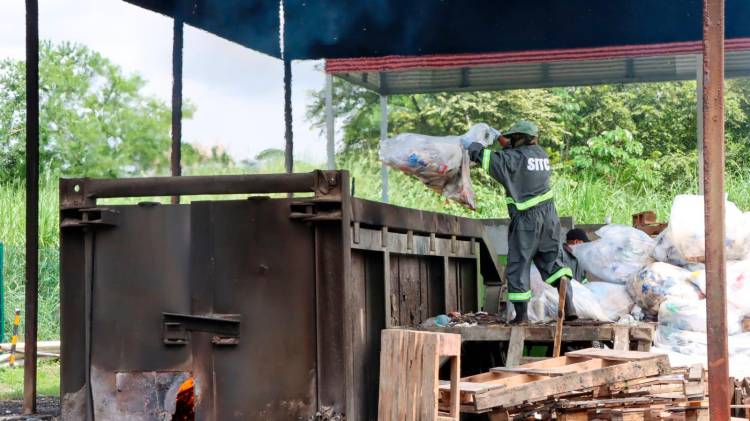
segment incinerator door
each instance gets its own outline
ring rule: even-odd
[[[317,402],[314,228],[307,224],[292,222],[289,218],[289,200],[256,198],[242,201],[196,202],[191,205],[190,289],[192,314],[239,322],[239,335],[191,332],[191,343],[197,396],[196,419],[237,420],[304,419],[315,414]]]

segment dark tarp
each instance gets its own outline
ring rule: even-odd
[[[416,55],[524,51],[695,41],[702,39],[702,0],[388,0],[284,0],[286,28],[286,55],[292,59],[308,59],[398,55]],[[187,23],[247,47],[276,57],[280,56],[278,31],[279,23],[279,1],[272,0],[125,0],[131,3],[169,16],[182,15]],[[750,37],[750,0],[726,0],[726,37],[731,38]]]

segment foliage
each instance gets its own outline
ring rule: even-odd
[[[125,75],[122,69],[98,53],[82,45],[66,43],[54,45],[46,41],[40,45],[40,161],[43,170],[68,176],[126,176],[165,171],[169,166],[169,153],[171,118],[170,107],[162,101],[142,93],[146,83],[139,75]],[[19,179],[24,173],[25,107],[25,62],[7,59],[0,62],[0,180]],[[188,103],[183,111],[184,118],[191,118],[194,108]]]
[[[475,122],[485,122],[499,129],[507,128],[514,120],[522,118],[535,121],[541,129],[540,143],[546,148],[557,168],[571,176],[581,176],[580,170],[591,171],[591,176],[603,176],[607,182],[632,184],[634,189],[659,186],[663,189],[675,187],[690,188],[696,184],[696,109],[695,82],[681,82],[614,85],[493,92],[447,93],[388,96],[389,114],[389,135],[406,132],[443,135],[461,133]],[[377,95],[337,79],[334,83],[334,108],[337,116],[343,120],[343,138],[339,149],[341,153],[359,155],[376,146],[379,138],[380,109]],[[725,108],[726,112],[727,170],[739,177],[744,176],[744,158],[750,154],[750,81],[742,79],[727,81]],[[312,103],[308,108],[308,118],[315,129],[324,127],[324,97],[321,91],[312,94]]]
[[[632,133],[628,130],[619,127],[613,130],[604,131],[599,135],[593,137],[587,141],[586,146],[574,146],[570,151],[573,169],[580,173],[586,173],[606,180],[610,183],[618,183],[623,185],[633,181],[646,185],[655,186],[659,184],[657,176],[658,166],[654,159],[643,159],[643,144],[634,140]]]

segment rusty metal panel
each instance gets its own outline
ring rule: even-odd
[[[83,293],[84,287],[83,274],[81,270],[84,266],[84,254],[83,249],[84,235],[82,230],[61,230],[60,245],[60,289],[61,355],[61,392],[62,412],[63,416],[73,413],[80,414],[85,397],[83,391],[86,382],[85,369],[86,361],[84,352],[85,346],[85,332],[83,328],[86,318]]]
[[[92,364],[101,370],[124,371],[181,371],[190,369],[190,351],[182,347],[163,347],[162,312],[190,313],[190,294],[188,280],[190,264],[189,246],[191,241],[189,227],[190,209],[186,206],[158,206],[129,206],[113,207],[119,214],[119,223],[117,227],[99,229],[94,232],[94,246],[92,318]]]
[[[212,346],[209,355],[194,355],[195,364],[213,367],[213,419],[232,420],[294,419],[314,415],[316,406],[316,350],[315,265],[313,228],[306,224],[289,222],[289,202],[285,200],[249,200],[239,201],[195,203],[191,207],[208,207],[208,217],[194,213],[193,225],[208,224],[208,238],[192,238],[192,244],[206,243],[210,246],[206,254],[190,256],[193,262],[208,261],[209,272],[202,281],[212,286],[210,296],[193,297],[193,301],[206,300],[211,307],[211,313],[240,315],[241,322],[239,344],[231,346]],[[199,411],[197,415],[209,420],[208,415]]]
[[[345,364],[344,345],[344,324],[347,319],[344,313],[344,283],[341,253],[343,246],[340,226],[336,224],[317,224],[315,228],[316,278],[316,305],[319,310],[317,314],[318,370],[318,404],[321,410],[325,408],[336,414],[345,413],[346,391],[345,374],[342,368]]]

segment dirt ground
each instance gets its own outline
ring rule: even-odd
[[[37,414],[34,416],[21,416],[23,400],[19,399],[7,400],[0,401],[0,421],[33,420],[57,420],[60,412],[60,402],[59,398],[53,397],[38,397],[37,402]]]

